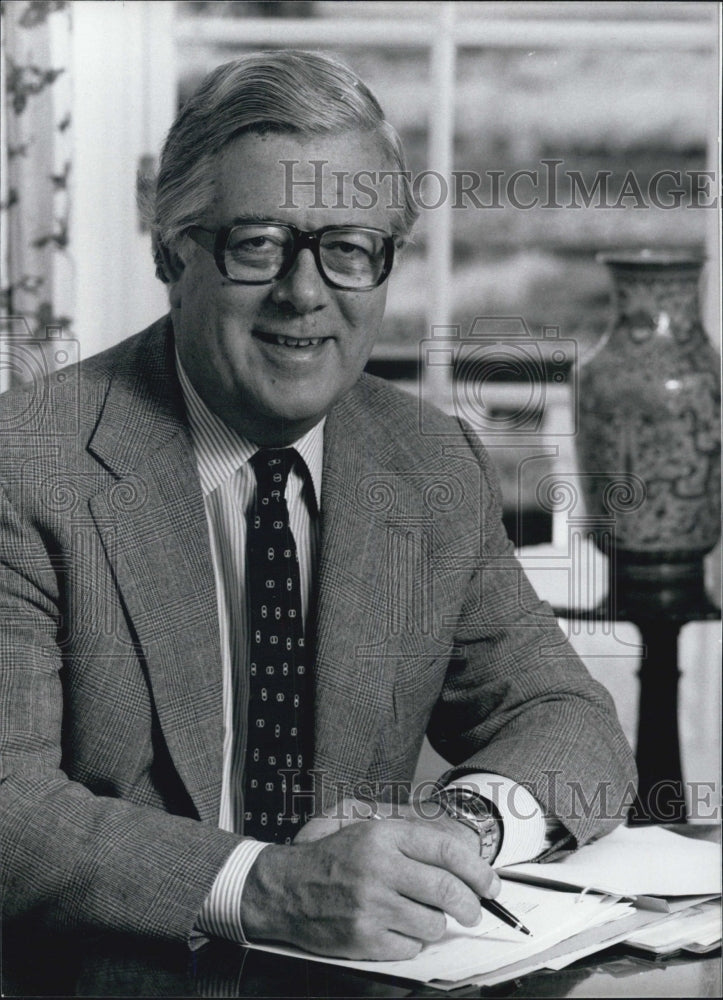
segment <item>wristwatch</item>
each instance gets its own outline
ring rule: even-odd
[[[452,786],[437,791],[433,797],[442,807],[447,814],[474,831],[478,835],[480,858],[491,864],[500,851],[503,837],[503,826],[501,817],[498,811],[490,801],[471,790],[460,787]]]

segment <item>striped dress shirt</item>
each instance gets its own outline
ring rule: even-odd
[[[240,692],[247,692],[247,686],[238,682],[249,665],[248,612],[246,589],[246,521],[254,496],[257,481],[249,460],[259,447],[238,434],[211,411],[196,392],[177,355],[176,364],[187,412],[208,524],[216,587],[222,662],[224,730],[222,786],[219,827],[234,832],[242,831],[242,798],[235,790],[243,788],[246,741],[238,736],[246,727],[247,702]],[[297,461],[289,476],[286,492],[290,523],[298,551],[303,619],[306,624],[318,558],[324,419],[292,445],[303,459],[308,475]],[[244,940],[239,920],[240,898],[248,871],[265,843],[247,839],[232,853],[218,877],[197,921],[198,929],[221,937]]]

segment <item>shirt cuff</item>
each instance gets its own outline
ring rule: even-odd
[[[524,785],[519,784],[506,777],[490,773],[476,773],[466,775],[451,782],[445,787],[459,787],[473,792],[491,802],[501,817],[503,834],[501,848],[494,861],[494,866],[499,867],[531,860],[550,849],[566,831],[560,822],[554,817],[547,817],[540,804]]]
[[[202,906],[196,921],[195,929],[199,934],[223,938],[243,944],[248,943],[244,933],[241,918],[241,898],[247,877],[256,858],[270,844],[247,838],[235,848],[218,874],[211,889]]]

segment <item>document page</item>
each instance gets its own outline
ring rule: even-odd
[[[326,962],[353,969],[425,982],[436,980],[455,981],[496,969],[538,953],[584,929],[606,920],[611,920],[630,912],[629,904],[621,903],[611,897],[561,893],[519,883],[506,882],[498,899],[532,931],[533,937],[528,937],[514,930],[486,912],[478,927],[466,928],[449,918],[447,932],[440,941],[426,945],[415,959],[400,961],[355,961],[317,956],[293,948],[252,945],[263,950],[305,959]]]
[[[651,927],[642,929],[626,938],[626,944],[661,954],[695,945],[705,948],[721,941],[721,909],[719,900],[713,900],[698,905],[667,918]]]
[[[719,844],[695,840],[655,826],[637,828],[619,827],[607,836],[569,855],[558,862],[515,864],[498,872],[504,878],[519,878],[536,884],[566,886],[581,889],[586,888],[619,895],[678,896],[720,894],[721,882],[721,853]]]

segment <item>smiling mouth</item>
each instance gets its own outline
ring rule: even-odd
[[[332,338],[327,337],[305,338],[292,337],[268,333],[256,330],[253,334],[264,342],[272,345],[299,349],[318,346]]]

